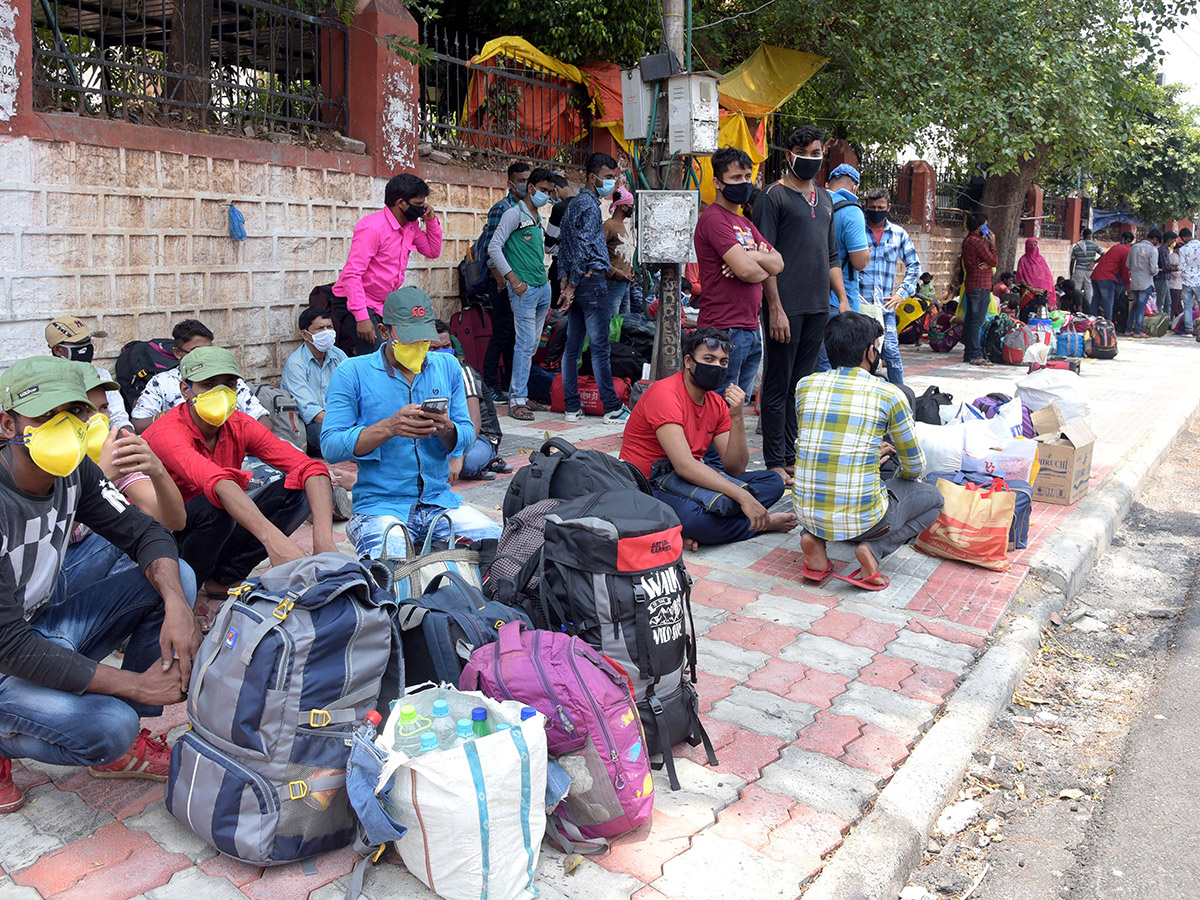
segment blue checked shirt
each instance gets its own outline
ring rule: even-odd
[[[798,433],[793,492],[794,509],[802,527],[821,539],[837,541],[851,540],[867,532],[883,518],[888,508],[888,494],[879,472],[881,442],[887,434],[896,449],[900,478],[917,479],[925,468],[925,457],[916,438],[913,415],[901,390],[857,367],[846,367],[806,377],[799,382],[796,394]]]
[[[610,259],[604,233],[599,198],[593,191],[584,189],[571,200],[561,222],[558,263],[560,276],[566,279],[571,286],[577,286],[585,275],[598,272],[606,273],[610,266]]]
[[[879,242],[875,244],[875,234],[868,225],[867,234],[871,251],[871,258],[867,268],[859,273],[861,297],[863,301],[882,304],[885,298],[892,295],[899,264],[902,260],[905,267],[903,282],[895,292],[902,300],[915,295],[920,271],[920,261],[915,247],[906,230],[887,220]]]

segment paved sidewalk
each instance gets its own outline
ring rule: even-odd
[[[543,898],[681,898],[794,898],[821,867],[930,725],[1017,595],[1034,555],[1076,509],[1035,503],[1029,549],[1011,555],[1012,571],[997,573],[934,559],[904,548],[884,564],[892,586],[872,595],[835,581],[822,590],[800,585],[797,535],[769,535],[738,545],[689,553],[686,562],[696,581],[692,601],[698,630],[702,711],[720,763],[710,770],[701,752],[681,747],[680,792],[671,792],[660,778],[652,824],[617,841],[608,856],[584,862],[570,877],[562,874],[561,855],[544,849],[538,884]],[[0,899],[45,897],[130,898],[340,898],[354,857],[348,850],[325,855],[307,873],[297,864],[262,871],[218,856],[165,813],[159,784],[98,781],[77,770],[32,764],[13,766],[18,783],[29,792],[26,810],[0,819]],[[1138,442],[1152,417],[1173,408],[1194,410],[1200,400],[1200,384],[1179,374],[1196,370],[1200,345],[1176,337],[1143,342],[1123,341],[1119,358],[1082,364],[1095,433],[1093,486],[1122,461]],[[1015,368],[974,369],[927,350],[906,354],[906,375],[918,393],[932,383],[966,401],[998,389],[1010,393],[1023,371]],[[585,447],[616,451],[620,433],[593,420],[566,426],[558,415],[540,414],[533,424],[505,419],[505,452],[515,466],[551,431]],[[400,864],[373,869],[364,894],[370,900],[431,896]],[[463,497],[497,519],[507,479],[463,485]],[[151,727],[179,729],[185,719],[180,705]],[[844,563],[853,557],[848,546],[832,546],[831,555]]]

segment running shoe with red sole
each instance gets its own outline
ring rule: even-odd
[[[11,760],[0,758],[0,815],[13,812],[23,807],[24,799],[23,794],[13,781]]]
[[[142,729],[129,750],[114,762],[108,765],[91,767],[90,772],[93,777],[119,779],[142,779],[165,782],[168,776],[170,763],[170,750],[166,742],[166,734],[152,736],[148,729]]]

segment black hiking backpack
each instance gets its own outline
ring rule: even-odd
[[[984,331],[982,340],[984,353],[987,359],[996,364],[1004,364],[1004,338],[1020,324],[1004,313],[1001,313],[989,321]]]
[[[127,410],[132,411],[150,379],[160,373],[177,367],[179,362],[174,355],[174,341],[170,338],[160,338],[147,341],[131,341],[123,346],[114,366],[114,374]]]
[[[544,443],[540,450],[531,452],[529,465],[519,469],[513,476],[503,502],[503,514],[505,522],[525,507],[550,499],[571,499],[599,491],[638,490],[647,495],[653,495],[649,482],[636,466],[598,450],[581,450],[562,438],[553,438]]]

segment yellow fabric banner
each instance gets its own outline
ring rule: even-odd
[[[741,112],[753,118],[764,116],[773,112],[788,99],[827,62],[827,58],[811,54],[768,45],[764,45],[724,77],[719,86],[720,104],[728,109]]]

